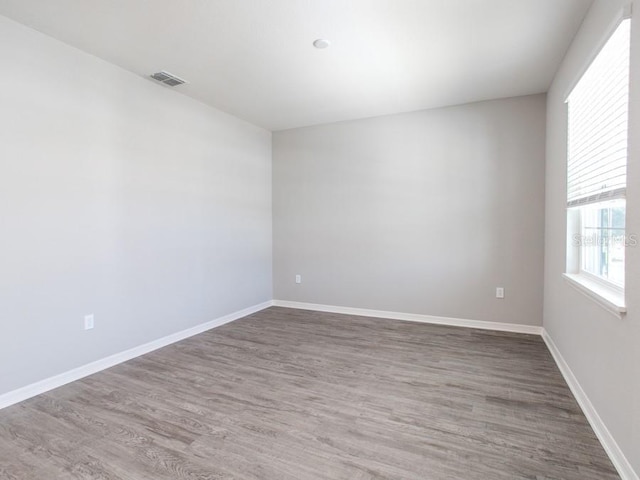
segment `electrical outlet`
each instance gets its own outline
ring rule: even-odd
[[[85,315],[84,320],[84,328],[85,330],[89,330],[94,328],[94,316],[95,315],[91,314],[89,315]]]
[[[502,287],[497,287],[496,290],[496,298],[503,299],[504,297],[504,288]]]
[[[300,276],[298,273],[295,277],[295,283],[297,284],[301,284],[302,282],[301,274]]]

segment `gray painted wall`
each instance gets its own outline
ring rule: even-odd
[[[545,285],[544,326],[559,349],[600,416],[635,469],[640,475],[640,313],[640,250],[636,247],[627,249],[626,269],[627,315],[622,319],[617,318],[571,287],[562,277],[565,267],[566,233],[566,114],[565,97],[614,27],[614,21],[625,2],[621,0],[596,0],[582,26],[556,76],[548,95],[547,122]],[[630,137],[628,172],[627,233],[640,235],[640,92],[640,16],[636,14],[632,22]]]
[[[541,326],[543,291],[545,95],[537,95],[276,132],[273,136],[274,294],[276,299],[421,314]],[[504,286],[507,296],[502,300],[495,299],[495,288]],[[302,274],[302,284],[295,285],[295,274]]]
[[[271,299],[271,133],[267,132],[0,17],[0,56],[3,60],[0,94],[0,394],[106,356]],[[95,330],[83,331],[83,315],[95,313]]]

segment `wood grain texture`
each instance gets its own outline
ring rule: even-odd
[[[539,337],[280,308],[274,307],[112,368],[0,411],[0,479],[200,480],[229,479],[361,479],[434,480],[467,479],[606,480],[619,478]]]

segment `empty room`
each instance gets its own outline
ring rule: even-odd
[[[637,0],[0,0],[0,480],[640,480],[640,14]]]

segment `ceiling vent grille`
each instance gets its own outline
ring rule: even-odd
[[[165,71],[161,71],[150,75],[153,79],[166,85],[173,87],[186,83],[186,81],[176,76]]]

